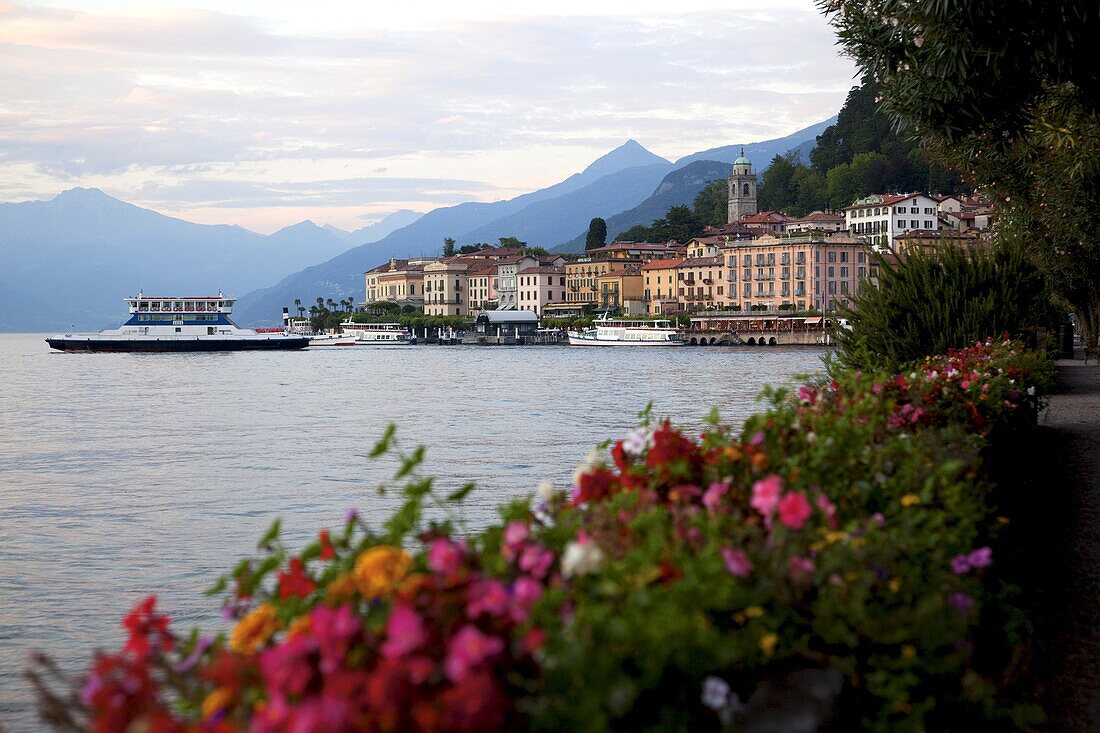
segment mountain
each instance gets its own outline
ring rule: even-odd
[[[501,236],[517,236],[533,245],[552,245],[574,233],[578,222],[585,227],[592,216],[593,207],[602,212],[631,208],[644,199],[672,164],[631,140],[596,160],[583,170],[554,185],[507,200],[490,203],[471,202],[433,210],[409,225],[375,242],[358,246],[326,262],[310,267],[260,291],[247,294],[238,301],[237,312],[241,323],[271,322],[284,306],[298,298],[312,302],[316,297],[339,299],[352,295],[362,297],[364,272],[389,259],[439,255],[444,237],[454,237],[459,245],[494,240]],[[532,223],[512,216],[526,209]],[[601,181],[610,176],[620,176],[612,181]],[[545,233],[557,239],[540,239]],[[495,226],[502,219],[508,223]]]
[[[743,153],[752,163],[757,173],[762,173],[776,155],[783,155],[788,151],[814,141],[827,128],[837,122],[837,117],[833,116],[827,120],[805,128],[782,138],[760,142],[724,146],[694,153],[677,160],[675,164],[678,168],[699,160],[721,161],[730,164]],[[804,162],[808,163],[808,152],[804,157]]]
[[[421,217],[422,213],[406,209],[402,209],[388,215],[375,223],[350,232],[338,228],[327,224],[323,228],[336,236],[350,246],[378,241],[393,232],[414,222]]]
[[[235,226],[194,224],[114,199],[98,189],[75,189],[62,192],[51,200],[0,204],[0,279],[0,330],[11,331],[76,329],[85,330],[116,325],[127,316],[122,299],[142,288],[148,293],[176,294],[223,291],[239,295],[270,283],[319,260],[329,259],[348,248],[339,238],[307,221],[266,236]]]
[[[608,242],[613,242],[616,236],[637,225],[649,225],[653,220],[664,217],[670,207],[691,203],[708,182],[729,176],[732,171],[732,164],[713,161],[699,160],[666,174],[651,195],[635,207],[606,218]],[[554,252],[583,252],[587,229],[568,242],[555,248]]]

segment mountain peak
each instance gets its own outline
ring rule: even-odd
[[[660,163],[669,164],[667,160],[650,152],[643,146],[633,139],[628,139],[626,142],[597,159],[584,170],[584,174],[608,175],[629,168]]]
[[[108,195],[98,188],[92,188],[76,187],[61,192],[54,197],[51,201],[61,203],[69,202],[92,203],[102,204],[108,202],[120,203],[120,201]]]

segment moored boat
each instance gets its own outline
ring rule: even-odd
[[[593,323],[591,327],[577,331],[568,331],[569,346],[683,346],[685,342],[682,333],[667,320],[660,319],[652,320],[637,320],[611,319],[604,316]]]
[[[125,298],[132,317],[117,329],[108,329],[95,333],[70,333],[45,339],[51,348],[63,351],[106,352],[169,352],[303,349],[310,343],[307,337],[287,334],[281,330],[275,333],[261,333],[240,327],[229,318],[236,298],[222,295],[177,297],[147,296],[140,292],[136,297]]]
[[[410,330],[398,323],[358,323],[349,319],[341,323],[341,329],[345,335],[354,335],[356,345],[408,345],[416,343],[416,337]]]

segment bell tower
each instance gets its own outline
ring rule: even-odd
[[[733,168],[728,180],[728,212],[727,223],[734,223],[739,221],[742,215],[757,213],[757,181],[750,162],[744,155],[744,150],[742,146],[741,156],[734,161]]]

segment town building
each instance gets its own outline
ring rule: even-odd
[[[646,307],[646,313],[650,315],[668,314],[677,312],[681,309],[677,294],[678,266],[685,260],[681,258],[654,259],[641,265],[641,272],[643,280],[643,293],[642,300]]]
[[[751,241],[731,242],[722,250],[726,274],[726,290],[724,303],[733,309],[750,310],[755,307],[770,310],[786,309],[797,310],[833,310],[842,305],[850,305],[851,298],[865,282],[872,281],[877,277],[877,259],[872,257],[867,243],[845,232],[826,235],[821,233],[761,237]]]
[[[424,266],[424,315],[455,316],[470,315],[468,295],[468,280],[467,271],[470,265],[460,257],[452,257],[430,262]]]
[[[896,238],[911,230],[934,230],[939,228],[939,203],[932,197],[920,193],[873,195],[858,200],[844,209],[847,232],[872,245],[893,250]]]
[[[804,216],[790,219],[785,224],[785,233],[791,234],[795,233],[820,231],[825,232],[836,232],[846,230],[845,216],[831,211],[814,211]]]
[[[757,180],[750,161],[745,157],[743,147],[740,156],[734,161],[732,171],[728,179],[728,200],[727,223],[733,223],[741,222],[745,216],[757,214]]]
[[[614,269],[597,276],[597,284],[600,309],[605,311],[614,310],[623,315],[642,315],[647,311],[643,297],[644,291],[641,264],[635,263],[620,269]]]
[[[779,212],[764,211],[749,215],[745,215],[740,219],[740,224],[753,232],[758,236],[784,234],[790,218]]]
[[[471,259],[463,257],[468,262],[467,281],[469,296],[469,312],[473,313],[484,310],[495,309],[496,305],[496,285],[498,278],[498,264],[495,260],[484,258]]]
[[[898,237],[895,241],[895,254],[899,257],[906,257],[918,251],[928,254],[933,254],[948,246],[952,246],[975,250],[988,252],[991,246],[990,235],[989,231],[967,230],[962,231],[946,230],[913,230]]]
[[[388,301],[403,305],[411,305],[420,309],[424,303],[423,293],[424,267],[433,259],[390,259],[388,262],[371,269],[365,273],[365,297],[363,305],[379,301]]]
[[[542,315],[547,304],[564,302],[566,293],[566,278],[564,268],[559,266],[541,265],[520,270],[516,276],[518,310],[533,312],[537,315]]]

